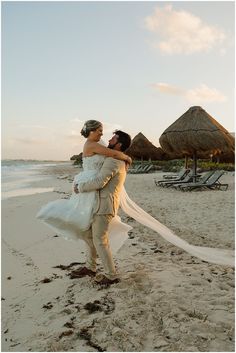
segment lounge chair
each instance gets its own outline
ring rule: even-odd
[[[186,170],[186,168],[182,168],[179,172],[180,173],[170,174],[169,175],[167,174],[163,175],[164,180],[178,180],[182,177],[185,176],[187,168]]]
[[[178,187],[176,186],[180,185],[194,181],[193,180],[194,174],[195,173],[191,170],[185,177],[183,180],[177,181],[170,181],[164,184],[160,184],[160,186],[165,187]]]
[[[187,176],[190,171],[190,169],[186,169],[184,174],[177,179],[170,181],[172,180],[159,180],[159,181],[155,179],[155,181],[154,179],[156,185],[159,186],[157,185],[162,186],[166,186],[164,185],[172,182],[174,182],[172,183],[184,180],[186,176]]]
[[[177,185],[177,187],[183,191],[191,190],[190,189],[191,187],[197,185],[203,184],[207,182],[207,180],[216,172],[214,171],[210,171],[206,173],[198,180],[199,181],[193,182]]]
[[[154,167],[151,163],[149,166],[145,171],[145,173],[149,173],[153,168]]]
[[[132,171],[131,174],[135,174],[142,173],[144,171],[146,171],[144,170],[148,167],[146,166],[142,166],[136,170]]]
[[[142,164],[138,164],[140,165],[137,165],[133,168],[128,169],[128,173],[132,173],[130,174],[135,173],[139,170],[143,169],[143,165]]]
[[[151,164],[146,165],[143,169],[142,169],[136,172],[135,173],[135,174],[148,173],[153,167],[153,165]]]
[[[220,177],[224,174],[224,171],[220,170],[216,170],[208,179],[205,183],[193,183],[192,185],[188,186],[187,190],[191,191],[192,190],[199,188],[218,189],[218,190],[224,187],[224,191],[228,189],[228,184],[223,184],[219,182]]]

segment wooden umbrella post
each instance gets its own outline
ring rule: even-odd
[[[196,151],[194,151],[193,158],[193,166],[194,182],[196,182],[197,178],[197,155]]]
[[[188,157],[189,156],[185,155],[185,169],[189,168],[188,167]]]

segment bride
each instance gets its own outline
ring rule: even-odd
[[[93,207],[96,203],[96,199],[98,196],[98,191],[94,191],[77,194],[74,191],[69,199],[60,199],[49,203],[41,208],[36,217],[41,220],[59,234],[68,240],[72,240],[84,239],[86,235],[85,231],[89,229],[92,222],[94,211]],[[111,157],[124,161],[128,164],[132,163],[131,158],[122,152],[105,147],[103,142],[100,141],[103,134],[103,127],[101,122],[94,120],[88,120],[84,125],[80,134],[86,138],[83,150],[83,171],[76,175],[73,182],[73,192],[74,190],[74,185],[83,182],[91,180],[98,174],[106,157]],[[128,237],[128,232],[133,228],[122,222],[117,214],[112,220],[109,227],[109,235],[110,245],[112,252],[117,252],[124,242]]]
[[[58,233],[68,239],[83,239],[82,233],[89,228],[92,222],[94,211],[93,207],[96,203],[96,199],[98,196],[98,191],[93,191],[89,192],[76,194],[74,192],[69,200],[62,199],[51,202],[42,208],[36,216]],[[128,196],[124,188],[120,194],[120,206],[125,213],[140,223],[154,230],[165,239],[178,247],[183,249],[192,255],[208,262],[234,267],[234,252],[230,250],[196,246],[190,244],[176,235],[169,229],[147,213],[131,200]],[[111,157],[131,163],[130,157],[123,153],[106,147],[102,145],[100,140],[103,133],[103,128],[100,122],[93,120],[89,120],[84,125],[80,133],[87,139],[84,146],[83,153],[83,171],[74,177],[73,185],[92,180],[99,172],[106,157]],[[112,252],[116,252],[128,238],[127,232],[133,228],[121,222],[120,218],[117,214],[112,220],[109,227],[109,239]]]

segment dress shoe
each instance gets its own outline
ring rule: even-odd
[[[70,276],[71,279],[77,278],[81,278],[87,276],[94,277],[96,274],[97,273],[91,270],[86,267],[81,267],[81,268],[71,271]]]

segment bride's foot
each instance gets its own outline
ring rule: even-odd
[[[77,278],[81,278],[87,276],[94,277],[96,274],[97,273],[91,270],[86,267],[81,267],[81,268],[71,271],[70,276],[71,279]]]

